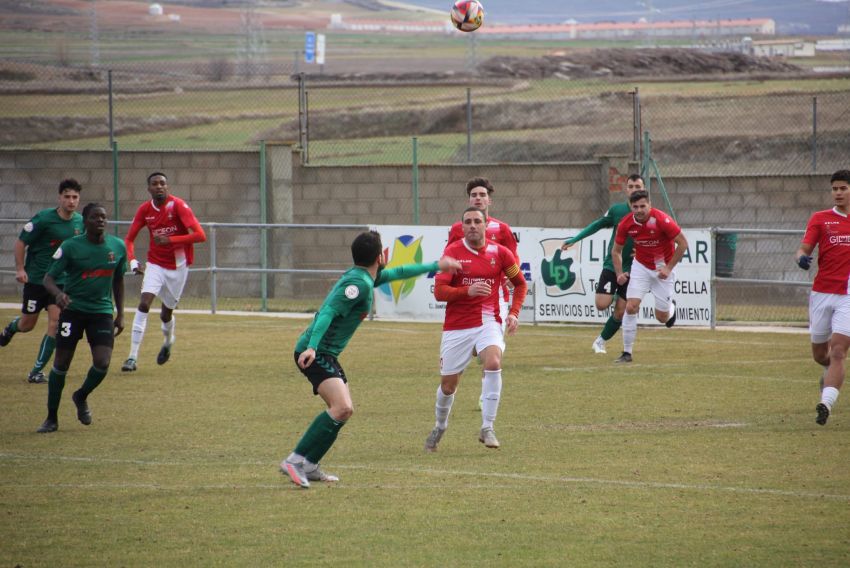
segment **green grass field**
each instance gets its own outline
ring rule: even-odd
[[[111,373],[90,399],[94,423],[86,428],[76,421],[71,398],[91,360],[83,343],[68,376],[58,432],[47,436],[33,433],[45,416],[46,386],[25,383],[45,322],[0,351],[0,393],[7,409],[0,419],[0,564],[11,566],[270,566],[332,565],[381,566],[847,566],[850,562],[850,442],[847,400],[840,399],[827,427],[814,424],[818,369],[810,360],[808,335],[640,329],[632,366],[614,366],[619,337],[610,342],[608,355],[594,355],[590,348],[596,327],[523,326],[510,341],[505,361],[503,400],[496,426],[503,448],[489,451],[478,442],[478,366],[473,364],[458,393],[448,431],[437,453],[425,454],[421,447],[432,426],[440,329],[434,324],[365,322],[341,358],[350,379],[356,412],[322,465],[342,478],[338,484],[298,490],[276,468],[323,405],[294,367],[290,350],[307,320],[179,314],[174,358],[163,368],[154,363],[160,335],[152,317],[136,374],[126,376],[118,370],[128,350],[129,331],[118,338]],[[3,325],[15,312],[2,309]]]

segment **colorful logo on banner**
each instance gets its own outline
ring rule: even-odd
[[[581,245],[579,244],[566,251],[560,250],[564,239],[546,239],[539,242],[544,252],[540,267],[541,278],[545,286],[546,295],[550,297],[557,297],[572,294],[585,294],[583,279],[581,278],[579,258],[580,258]]]
[[[388,260],[385,268],[389,269],[407,264],[422,262],[423,254],[421,245],[423,236],[415,238],[410,235],[403,235],[395,239],[391,256],[388,249],[384,250]],[[378,290],[388,298],[392,298],[395,304],[410,294],[414,289],[418,276],[383,284]]]

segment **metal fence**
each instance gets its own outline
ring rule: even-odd
[[[181,308],[215,311],[315,311],[340,274],[350,266],[349,244],[356,234],[368,228],[361,225],[320,225],[232,223],[203,223],[209,241],[195,247],[195,261],[181,303]],[[792,260],[804,231],[712,228],[715,264],[712,279],[712,324],[749,322],[805,325],[807,321],[807,298],[814,270],[803,272]],[[0,259],[0,300],[17,303],[20,298],[20,286],[14,280],[12,248],[4,246]],[[25,220],[0,219],[0,243],[12,243]],[[127,305],[132,307],[140,292],[141,278],[129,275],[125,280]],[[147,237],[137,239],[136,253],[140,259],[146,257]],[[112,222],[118,236],[124,236],[129,222]]]
[[[739,228],[716,228],[712,230],[715,255],[713,286],[714,321],[718,323],[750,321],[801,324],[808,323],[808,295],[816,269],[804,271],[797,267],[794,256],[805,231],[800,230],[770,230]]]
[[[640,158],[641,132],[650,131],[654,156],[664,175],[766,175],[828,173],[846,166],[846,149],[850,143],[850,81],[818,79],[711,82],[622,83],[603,78],[576,80],[545,78],[448,80],[441,78],[386,82],[322,81],[314,77],[292,76],[293,64],[231,65],[214,57],[207,61],[173,64],[123,65],[113,69],[20,63],[0,77],[0,148],[107,149],[117,140],[122,150],[217,149],[256,149],[260,140],[298,141],[307,163],[317,165],[491,163],[563,162],[589,160],[600,154],[624,154]]]

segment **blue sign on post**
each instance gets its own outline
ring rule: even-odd
[[[304,53],[305,63],[311,64],[315,63],[316,51],[316,32],[306,32],[305,37],[305,42]]]

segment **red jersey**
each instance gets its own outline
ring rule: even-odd
[[[519,258],[517,250],[517,241],[509,225],[499,220],[492,217],[488,217],[487,226],[485,231],[485,235],[488,242],[494,242],[503,246],[509,249],[519,264]],[[456,222],[451,226],[447,244],[451,244],[464,238],[463,230],[461,222]],[[510,297],[510,290],[505,283],[505,279],[502,280],[503,296],[503,300],[507,302]]]
[[[485,234],[488,242],[495,242],[509,249],[514,256],[518,259],[517,246],[517,242],[509,225],[490,216],[488,220]],[[456,222],[451,226],[447,245],[463,239],[464,236],[461,222]]]
[[[671,260],[675,249],[674,240],[681,233],[681,229],[675,221],[665,213],[652,207],[646,223],[639,223],[632,212],[624,217],[619,224],[616,233],[615,242],[620,245],[625,245],[627,237],[631,237],[634,243],[635,260],[647,268],[654,271],[662,262],[666,264]]]
[[[133,243],[138,233],[146,225],[150,234],[150,245],[147,257],[147,261],[167,269],[175,269],[179,265],[192,265],[194,259],[192,243],[187,243],[160,245],[154,241],[154,237],[160,235],[171,237],[189,234],[188,228],[199,229],[199,223],[188,204],[182,199],[169,195],[161,208],[157,207],[152,200],[145,202],[138,208],[125,240],[128,251],[128,261],[135,258]]]
[[[850,294],[850,217],[834,209],[816,212],[810,217],[802,242],[809,245],[818,247],[818,271],[813,283],[812,290],[816,292],[845,295]]]
[[[483,249],[477,251],[469,247],[464,239],[449,244],[443,254],[459,261],[462,267],[456,274],[440,273],[436,276],[436,285],[444,284],[456,288],[468,287],[479,281],[488,281],[491,286],[491,293],[487,296],[471,296],[464,294],[447,301],[446,312],[443,329],[447,331],[473,328],[481,326],[485,321],[494,320],[501,323],[499,312],[499,286],[505,276],[509,278],[521,277],[516,258],[510,250],[499,244],[488,242]]]

